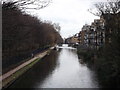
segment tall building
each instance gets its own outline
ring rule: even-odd
[[[82,28],[82,29],[79,33],[79,37],[80,43],[81,45],[85,45],[90,48],[97,48],[97,49],[102,46],[105,42],[105,33],[104,24],[105,22],[103,18],[99,18],[101,19],[95,19],[94,22],[90,23],[92,24],[90,25],[85,24]]]

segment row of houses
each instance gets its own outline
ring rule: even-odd
[[[104,45],[105,41],[105,27],[104,29],[105,22],[103,18],[99,18],[101,19],[95,19],[94,22],[90,23],[92,24],[90,25],[85,24],[82,28],[82,29],[79,33],[78,40],[79,38],[80,43],[78,44],[84,45],[91,48],[98,48]]]
[[[95,19],[94,22],[91,23],[91,25],[85,24],[82,28],[80,32],[71,37],[67,38],[65,42],[69,44],[75,44],[80,43],[78,44],[83,45],[87,47],[93,48],[97,48],[97,49],[102,46],[104,45],[105,41],[105,27],[104,29],[105,25],[105,21],[102,17],[99,19]]]
[[[78,39],[79,35],[79,33],[78,33],[74,35],[66,39],[65,38],[65,43],[68,44],[80,44],[80,40]]]

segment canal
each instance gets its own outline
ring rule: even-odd
[[[69,47],[67,45],[63,45],[61,48],[60,46],[58,50],[52,50],[50,54],[42,59],[28,71],[13,83],[9,88],[99,88],[99,84],[98,84],[96,76],[94,70],[89,68],[85,63],[81,63],[81,61],[79,58],[78,60],[77,51],[75,48]]]

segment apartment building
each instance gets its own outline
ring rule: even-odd
[[[105,42],[105,34],[104,23],[104,19],[102,18],[98,19],[95,19],[94,22],[90,23],[92,24],[90,25],[85,24],[82,28],[83,29],[79,32],[79,36],[80,44],[85,45],[88,47],[93,48],[98,48],[102,46]]]

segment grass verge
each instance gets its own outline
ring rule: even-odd
[[[39,58],[35,60],[21,69],[14,73],[9,77],[3,80],[2,83],[2,87],[5,88],[7,87],[19,77],[29,69],[34,65],[41,59]]]

